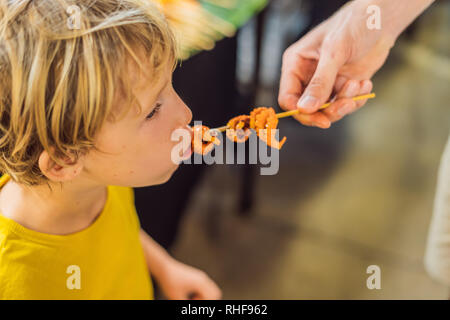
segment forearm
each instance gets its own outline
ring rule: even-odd
[[[167,265],[173,261],[173,259],[167,252],[167,251],[163,248],[156,242],[142,229],[140,231],[140,238],[148,268],[151,274],[157,279],[161,278],[163,273],[167,267]]]
[[[379,7],[381,12],[382,27],[383,31],[392,35],[395,39],[429,6],[435,1],[433,0],[356,0],[361,2],[361,6],[365,11],[371,5],[375,5]]]

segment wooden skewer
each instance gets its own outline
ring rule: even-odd
[[[291,116],[300,113],[301,109],[295,109],[297,110],[293,110],[279,113],[276,114],[277,118],[283,118]],[[376,97],[375,93],[371,93],[365,95],[357,96],[352,98],[353,101],[357,101],[362,100],[375,98]],[[222,132],[226,131],[228,128],[228,126],[224,126],[216,128],[211,130]],[[319,110],[325,109],[326,108],[330,106],[333,102],[328,102],[320,107]]]

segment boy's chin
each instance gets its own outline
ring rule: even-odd
[[[163,174],[161,174],[158,178],[154,179],[156,178],[149,179],[149,181],[143,182],[133,185],[135,188],[151,186],[163,184],[169,181],[177,169],[178,169],[179,165],[174,165],[174,166]]]

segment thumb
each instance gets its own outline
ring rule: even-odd
[[[338,60],[328,55],[325,55],[320,58],[315,72],[303,94],[297,103],[297,107],[304,113],[313,113],[317,111],[320,106],[327,102],[332,92],[338,71],[341,66]]]

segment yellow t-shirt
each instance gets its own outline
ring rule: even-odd
[[[153,299],[153,291],[139,235],[140,226],[134,205],[133,192],[131,188],[109,186],[105,205],[100,215],[91,225],[82,231],[67,235],[51,235],[28,229],[0,214],[0,299]],[[11,178],[5,174],[0,180],[0,189]]]

